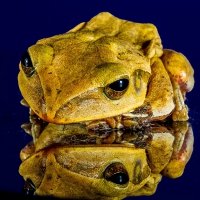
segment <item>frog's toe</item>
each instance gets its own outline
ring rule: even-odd
[[[188,109],[186,105],[183,106],[181,110],[175,109],[173,113],[172,112],[172,117],[173,121],[185,121],[189,119],[188,114]]]

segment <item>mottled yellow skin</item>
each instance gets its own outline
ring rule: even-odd
[[[19,64],[20,71],[18,77],[19,88],[25,100],[35,114],[44,121],[49,123],[39,135],[35,136],[32,131],[33,142],[19,153],[22,161],[19,171],[25,180],[31,179],[36,187],[35,195],[50,195],[63,198],[95,199],[108,200],[121,199],[129,196],[150,195],[154,193],[163,174],[174,179],[183,173],[184,168],[190,157],[193,149],[193,136],[188,124],[188,109],[184,102],[186,93],[192,90],[194,84],[193,69],[185,56],[172,50],[163,49],[159,35],[155,26],[151,24],[141,24],[119,19],[106,12],[102,12],[87,22],[81,23],[67,33],[39,40],[36,44],[27,49],[33,65],[34,72],[30,77],[25,73],[23,63]],[[67,145],[63,142],[67,136],[75,134],[79,135],[88,134],[88,128],[82,124],[105,119],[113,128],[118,128],[116,124],[120,115],[127,115],[135,110],[149,106],[150,114],[145,122],[170,118],[174,121],[183,121],[183,125],[178,122],[171,130],[161,127],[153,131],[153,138],[151,147],[147,150],[149,163],[144,149],[140,149],[128,142],[124,144],[98,144],[98,140],[96,145]],[[121,186],[106,180],[102,175],[107,165],[117,161],[123,164],[128,172],[130,179],[126,185]],[[128,87],[118,96],[111,97],[105,92],[109,85],[120,79],[129,79]],[[134,120],[125,120],[123,126],[128,127],[137,124]],[[117,133],[113,133],[104,141],[111,141],[121,136]],[[137,116],[142,115],[147,113],[137,113]],[[116,94],[112,90],[111,94]]]

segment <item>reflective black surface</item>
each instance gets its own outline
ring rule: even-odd
[[[0,169],[0,190],[17,193],[21,193],[24,182],[22,178],[18,173],[18,168],[21,162],[19,156],[20,150],[32,139],[20,127],[22,123],[28,121],[28,110],[19,103],[22,98],[17,85],[18,64],[23,54],[29,46],[33,44],[39,39],[66,32],[81,22],[88,20],[100,12],[107,11],[120,18],[136,22],[145,23],[152,23],[156,26],[161,37],[164,48],[169,48],[181,52],[187,57],[194,68],[195,72],[195,86],[192,92],[188,94],[186,102],[189,108],[190,121],[192,124],[194,135],[194,150],[191,158],[186,167],[184,174],[179,178],[175,179],[163,178],[157,189],[156,193],[152,196],[146,197],[136,197],[139,199],[187,199],[199,199],[200,175],[199,165],[200,161],[200,133],[199,129],[200,121],[200,87],[199,50],[200,42],[199,38],[200,32],[198,28],[200,16],[198,1],[187,1],[183,2],[170,0],[161,5],[161,2],[157,0],[147,3],[143,1],[122,1],[116,2],[103,0],[99,2],[83,1],[77,2],[59,1],[13,1],[0,2],[0,22],[1,29],[0,34],[1,38],[0,49],[0,125],[1,136],[0,155],[1,160]]]

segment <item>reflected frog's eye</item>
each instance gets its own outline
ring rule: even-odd
[[[36,189],[36,188],[33,182],[29,179],[28,178],[25,182],[23,189],[23,194],[30,196],[32,196],[34,193]]]
[[[27,77],[31,77],[34,73],[35,72],[35,68],[33,66],[32,61],[28,52],[26,51],[23,55],[21,59],[21,65],[24,72],[27,76]]]
[[[124,79],[120,79],[108,85],[104,88],[104,91],[107,97],[114,100],[120,99],[125,93],[127,89],[129,84],[129,80],[125,78]]]
[[[104,178],[107,180],[112,182],[116,184],[123,185],[129,182],[129,178],[128,173],[126,169],[123,164],[119,163],[113,163],[107,167],[104,173]]]

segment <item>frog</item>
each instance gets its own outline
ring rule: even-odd
[[[33,141],[20,151],[20,156],[22,163],[19,170],[28,185],[32,185],[37,195],[51,195],[63,198],[110,199],[120,199],[130,196],[149,195],[154,193],[161,178],[161,171],[165,176],[173,177],[174,171],[178,171],[175,177],[179,177],[183,172],[186,164],[191,156],[193,140],[192,133],[187,122],[189,118],[187,105],[185,104],[186,94],[194,88],[194,71],[188,59],[182,54],[173,50],[163,48],[157,28],[151,23],[142,24],[120,19],[108,12],[101,12],[89,21],[80,23],[68,32],[39,40],[24,53],[19,64],[18,85],[23,98],[21,104],[30,108],[30,122],[23,124],[22,128],[33,137]],[[154,161],[158,158],[154,151],[149,150],[147,160],[146,149],[132,143],[127,139],[122,141],[122,136],[127,136],[123,132],[128,130],[138,130],[147,133],[148,138],[153,134],[152,144],[148,149],[155,149],[160,142],[160,136],[165,141],[170,140],[169,157],[164,163],[171,163],[164,165]],[[152,131],[142,131],[149,127],[153,127],[155,123],[170,120],[177,124],[179,137],[173,135],[177,129],[163,129],[161,125],[157,127],[159,134]],[[179,139],[189,141],[189,145],[185,145],[183,149],[179,148],[173,153],[173,143],[180,147]],[[69,179],[69,191],[63,192]],[[134,137],[138,138],[137,134],[130,133],[131,142]],[[148,158],[153,163],[157,163],[156,167],[147,163]],[[79,138],[87,137],[86,144]],[[77,143],[69,143],[76,138]],[[179,156],[184,154],[185,161]],[[191,136],[186,139],[186,132]],[[169,138],[163,133],[170,134]],[[81,190],[87,186],[88,190]],[[182,166],[180,170],[176,166]],[[185,150],[186,146],[190,150]],[[47,184],[48,180],[52,183]]]

